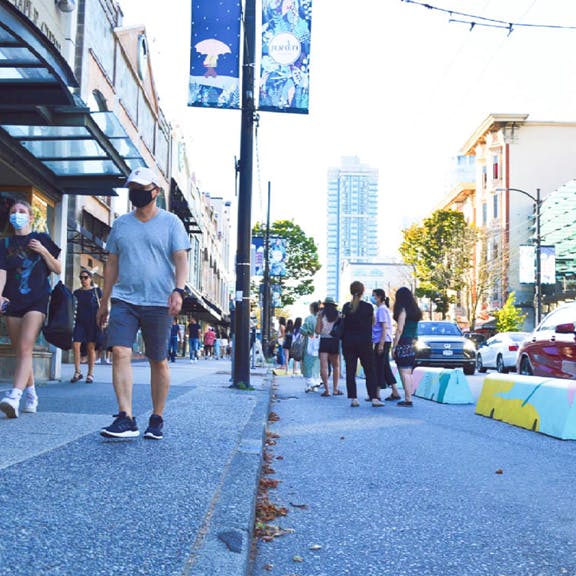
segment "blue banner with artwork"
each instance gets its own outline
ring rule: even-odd
[[[191,38],[189,92],[188,105],[192,106],[236,109],[240,108],[240,46],[241,24],[241,2],[237,0],[192,0],[192,33]]]
[[[270,276],[286,276],[287,272],[286,267],[286,239],[274,237],[269,239],[269,272]],[[263,276],[265,264],[264,254],[265,250],[264,241],[264,237],[258,236],[253,236],[251,244],[251,276]]]
[[[295,113],[308,113],[309,105],[309,78],[312,0],[262,0],[262,51],[259,105],[259,110]]]

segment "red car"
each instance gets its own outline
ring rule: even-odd
[[[572,379],[576,378],[576,301],[559,307],[547,315],[532,333],[529,338],[522,343],[518,352],[517,371],[521,374],[542,376],[556,378],[565,378]]]

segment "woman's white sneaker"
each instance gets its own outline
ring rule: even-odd
[[[22,410],[23,413],[35,413],[37,412],[38,402],[38,397],[34,396],[30,396],[26,395],[25,398],[25,402],[24,406]]]
[[[20,397],[17,397],[9,392],[8,392],[6,396],[0,400],[0,410],[9,418],[18,418],[19,413],[19,409]]]

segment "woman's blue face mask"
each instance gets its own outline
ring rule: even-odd
[[[29,225],[30,220],[28,214],[23,212],[15,212],[10,215],[9,220],[10,224],[14,227],[15,230],[21,230]]]
[[[378,302],[377,298],[373,295],[370,297],[370,301],[373,305],[377,305],[378,303]]]

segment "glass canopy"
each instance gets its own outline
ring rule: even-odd
[[[90,112],[83,101],[69,90],[77,86],[73,73],[57,49],[10,3],[0,3],[0,140],[14,148],[21,147],[24,157],[37,160],[54,175],[54,185],[64,193],[79,194],[115,195],[114,188],[120,187],[126,176],[134,167],[146,165],[138,150],[113,112]]]

